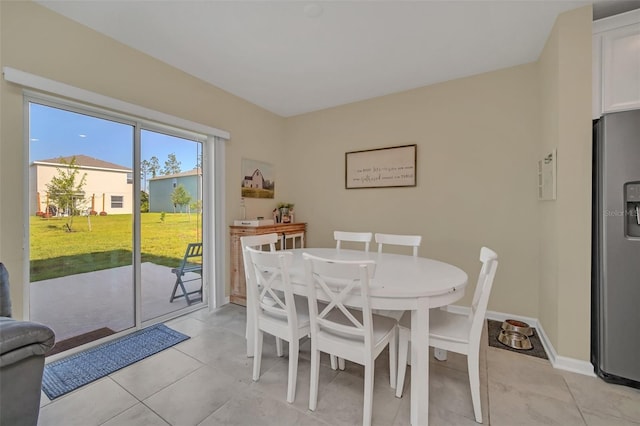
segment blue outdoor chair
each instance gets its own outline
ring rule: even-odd
[[[196,301],[202,301],[202,242],[198,243],[189,243],[179,267],[173,269],[170,271],[176,275],[176,280],[170,300],[172,302],[178,298],[184,297],[189,306]],[[185,283],[200,280],[200,284],[199,288],[195,290],[187,291]],[[200,275],[197,277],[190,277],[184,280],[186,273],[194,273]],[[198,298],[192,298],[189,296],[199,294]],[[179,287],[183,294],[176,294]]]

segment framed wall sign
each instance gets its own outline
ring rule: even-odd
[[[391,187],[416,186],[416,152],[417,144],[359,151],[347,152],[345,156],[345,189]]]

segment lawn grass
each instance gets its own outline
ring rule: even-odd
[[[67,218],[55,218],[45,219],[34,216],[30,218],[30,264],[31,282],[132,264],[132,215],[109,215],[105,216],[75,217],[72,226],[73,232],[67,232],[64,226],[67,222]],[[171,267],[177,266],[183,256],[188,243],[201,241],[201,216],[197,214],[175,213],[166,213],[163,222],[160,213],[142,213],[141,218],[141,242],[142,262],[151,262]]]

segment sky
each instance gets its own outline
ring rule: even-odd
[[[29,129],[29,162],[48,159],[82,154],[129,168],[133,168],[133,126],[38,104],[30,102]],[[146,130],[142,130],[141,159],[146,160],[156,155],[162,168],[169,153],[174,153],[181,164],[181,171],[187,171],[195,168],[201,148],[199,143]]]

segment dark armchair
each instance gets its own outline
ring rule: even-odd
[[[54,344],[55,338],[53,330],[41,324],[33,322],[16,320],[11,318],[11,303],[9,293],[9,275],[4,265],[0,262],[0,425],[25,426],[35,426],[38,420],[45,355]]]

